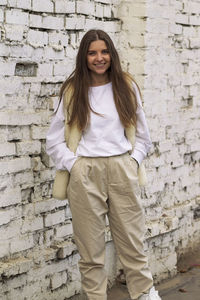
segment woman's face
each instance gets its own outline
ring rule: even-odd
[[[93,75],[98,76],[105,75],[111,64],[111,61],[110,54],[105,42],[102,40],[96,40],[98,41],[91,42],[91,43],[88,49],[87,58],[87,64],[88,68],[92,73]]]

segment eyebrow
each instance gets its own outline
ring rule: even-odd
[[[92,50],[88,49],[88,52],[96,52],[96,50],[90,49]],[[101,51],[105,51],[106,50],[107,52],[108,48],[103,48],[105,49],[101,49]]]

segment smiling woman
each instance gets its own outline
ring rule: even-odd
[[[111,60],[109,51],[104,41],[100,40],[99,40],[92,42],[89,47],[87,57],[87,64],[88,68],[91,72],[92,81],[92,85],[95,86],[101,85],[105,84],[109,82],[108,73],[107,71],[110,67]]]
[[[151,144],[149,133],[141,103],[140,93],[137,85],[129,74],[123,72],[121,66],[118,54],[108,34],[101,30],[91,30],[86,33],[81,42],[76,60],[76,69],[64,83],[61,89],[61,98],[60,103],[47,135],[47,152],[55,162],[57,170],[54,186],[54,197],[60,199],[68,198],[72,215],[72,221],[75,241],[81,257],[79,264],[82,280],[82,286],[89,300],[106,300],[107,278],[104,266],[105,260],[105,216],[108,215],[110,228],[115,245],[126,275],[127,284],[131,299],[147,300],[159,300],[160,298],[153,286],[152,276],[147,263],[147,259],[143,249],[143,239],[145,231],[144,215],[139,196],[139,186],[144,174],[142,162],[150,148]]]

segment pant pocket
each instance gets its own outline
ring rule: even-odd
[[[70,174],[70,179],[73,179],[73,181],[78,181],[79,179],[79,175],[80,177],[81,171],[82,169],[80,165],[81,163],[82,157],[78,157],[71,169]]]

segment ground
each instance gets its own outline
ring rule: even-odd
[[[179,260],[177,266],[178,274],[173,278],[165,280],[156,286],[156,288],[159,292],[159,294],[163,300],[200,300],[200,246],[194,250],[189,251],[188,254],[182,255]],[[127,290],[126,285],[118,283],[109,291],[108,300],[124,300],[128,299],[129,295]]]

